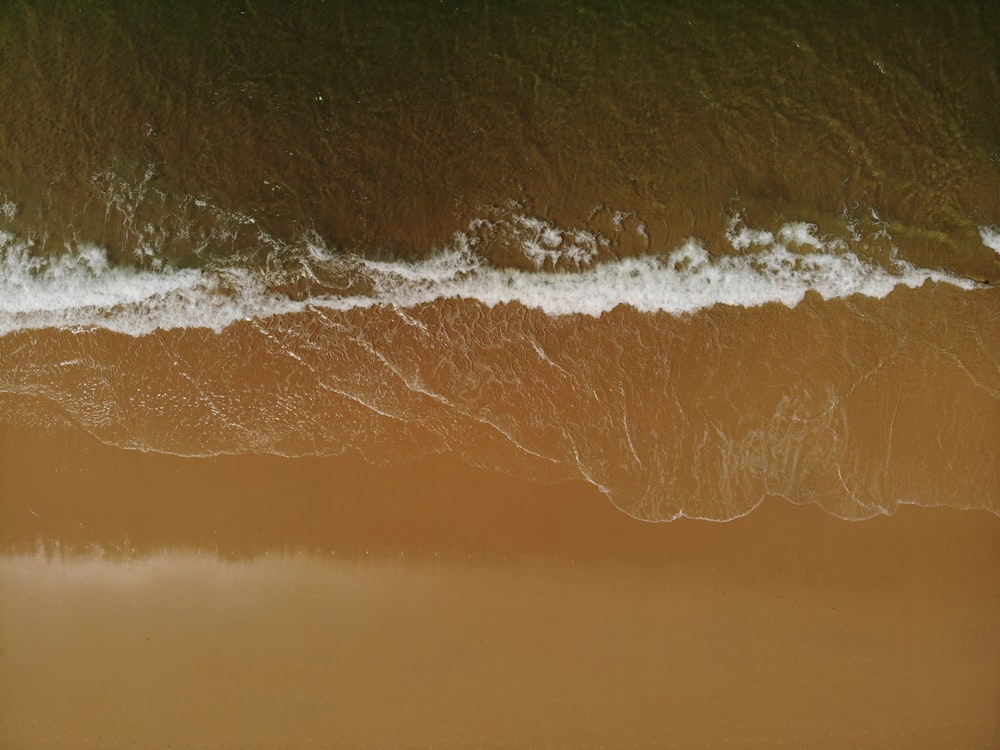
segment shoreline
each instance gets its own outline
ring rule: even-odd
[[[819,509],[769,501],[744,518],[724,523],[685,520],[656,524],[634,521],[583,482],[541,485],[460,466],[446,458],[385,467],[367,466],[353,459],[183,458],[110,449],[69,434],[6,429],[0,430],[0,639],[0,738],[11,748],[128,746],[244,748],[398,746],[706,746],[740,742],[744,747],[881,748],[889,745],[991,747],[1000,736],[992,710],[1000,700],[1000,581],[1000,519],[986,512],[902,507],[892,516],[856,522],[838,520]],[[60,540],[39,553],[35,540]]]
[[[776,535],[767,529],[781,527],[807,535],[819,531],[836,539],[872,539],[896,525],[910,534],[938,519],[959,534],[1000,532],[1000,516],[987,510],[901,505],[892,513],[861,520],[843,520],[812,504],[798,505],[773,495],[745,515],[725,521],[685,518],[660,522],[637,520],[618,508],[594,486],[581,480],[538,482],[468,465],[448,454],[376,466],[354,455],[288,458],[270,455],[243,455],[194,458],[134,451],[103,445],[76,428],[33,430],[0,424],[0,489],[3,553],[8,556],[44,554],[143,558],[171,551],[214,553],[221,559],[247,559],[270,553],[336,553],[348,557],[374,554],[493,559],[513,556],[561,559],[590,554],[602,558],[654,562],[678,544],[690,552],[710,537]]]

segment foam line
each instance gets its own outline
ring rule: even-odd
[[[518,304],[556,316],[579,314],[599,316],[623,304],[648,313],[690,314],[717,305],[753,307],[775,302],[794,308],[811,291],[827,299],[862,295],[882,299],[898,286],[916,287],[931,281],[972,289],[976,283],[898,260],[889,267],[874,265],[845,250],[844,241],[820,239],[809,224],[788,224],[775,233],[742,228],[730,230],[730,241],[738,254],[713,258],[696,240],[690,240],[667,256],[651,255],[590,263],[591,256],[580,252],[581,231],[557,230],[540,222],[524,224],[532,230],[526,255],[537,261],[536,247],[541,236],[549,262],[563,248],[575,267],[568,270],[499,268],[489,264],[480,253],[476,236],[459,232],[451,246],[421,261],[372,261],[355,255],[331,253],[313,244],[287,252],[297,253],[310,281],[336,279],[368,290],[363,294],[330,294],[322,283],[306,299],[292,299],[278,290],[285,279],[271,271],[228,265],[202,269],[176,269],[164,264],[145,270],[112,266],[102,248],[86,244],[58,257],[33,257],[30,244],[9,233],[0,232],[0,335],[23,329],[101,327],[136,336],[160,329],[209,328],[218,331],[242,319],[261,319],[311,308],[348,309],[384,304],[404,309],[446,298],[476,300],[487,306]],[[983,242],[1000,244],[1000,232],[983,230]]]

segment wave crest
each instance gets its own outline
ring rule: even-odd
[[[884,266],[865,260],[850,250],[852,239],[819,237],[813,224],[789,223],[774,232],[744,227],[736,216],[727,235],[733,254],[712,255],[698,239],[691,239],[669,253],[596,260],[609,239],[585,230],[559,227],[540,219],[515,213],[500,222],[477,219],[448,246],[420,260],[375,260],[330,249],[321,237],[311,233],[290,246],[272,241],[264,262],[243,263],[232,258],[208,262],[202,268],[176,268],[157,256],[140,268],[113,265],[104,249],[91,244],[76,245],[63,255],[35,256],[32,244],[8,232],[0,232],[0,333],[49,327],[102,328],[137,336],[159,329],[207,328],[219,331],[241,319],[261,319],[314,307],[344,310],[382,305],[408,307],[448,298],[475,300],[487,306],[517,304],[555,316],[580,314],[597,317],[623,304],[645,313],[689,314],[718,305],[753,307],[776,302],[794,308],[811,291],[826,299],[863,295],[881,299],[898,286],[917,287],[930,280],[972,289],[975,283],[935,270],[919,268],[895,258]],[[492,243],[499,237],[517,242],[531,267],[495,265]]]

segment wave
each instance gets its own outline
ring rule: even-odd
[[[469,224],[448,246],[421,260],[383,260],[332,250],[315,234],[253,257],[205,258],[200,268],[176,268],[163,252],[147,254],[147,266],[122,267],[94,244],[46,257],[14,234],[0,234],[0,334],[0,425],[76,425],[106,445],[189,456],[266,453],[287,456],[356,454],[376,464],[450,452],[467,463],[541,481],[580,479],[591,483],[629,516],[660,521],[683,517],[725,520],[747,514],[766,497],[779,496],[854,520],[891,512],[904,503],[997,509],[994,438],[998,404],[995,293],[966,293],[979,284],[884,255],[880,262],[862,237],[821,236],[811,224],[791,223],[767,231],[732,221],[724,256],[691,239],[669,253],[614,258],[617,238],[512,214]],[[853,297],[849,304],[829,305],[822,299]]]
[[[790,222],[774,232],[748,228],[735,217],[727,235],[733,254],[713,256],[698,239],[690,239],[670,253],[597,260],[609,240],[586,230],[561,228],[532,216],[512,215],[502,228],[519,247],[525,267],[504,267],[490,263],[490,243],[500,231],[495,221],[478,220],[454,236],[453,243],[423,259],[382,261],[351,253],[331,251],[319,236],[311,235],[271,253],[265,263],[250,264],[222,258],[199,268],[176,268],[157,256],[143,268],[114,266],[107,250],[93,244],[80,244],[57,256],[35,255],[32,242],[0,230],[0,336],[19,330],[46,328],[102,328],[135,336],[177,328],[205,328],[219,331],[238,321],[298,312],[314,307],[344,310],[382,305],[407,308],[447,298],[475,300],[489,307],[515,303],[553,316],[578,315],[599,316],[623,304],[642,312],[681,315],[720,305],[750,308],[776,302],[794,308],[810,291],[828,299],[861,295],[881,299],[900,286],[917,287],[930,280],[972,290],[976,282],[892,258],[882,265],[863,259],[850,250],[850,240],[818,236],[815,225]],[[983,234],[985,245],[994,237]]]

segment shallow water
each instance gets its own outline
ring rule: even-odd
[[[585,479],[628,513],[644,519],[734,518],[774,494],[854,519],[889,512],[901,503],[998,509],[997,303],[1000,160],[997,11],[983,3],[919,3],[900,8],[771,2],[751,11],[737,3],[502,4],[181,2],[163,8],[106,0],[87,4],[10,2],[0,23],[0,99],[9,103],[0,127],[0,382],[7,425],[62,419],[117,447],[192,455],[271,452],[290,456],[356,451],[378,463],[450,451],[470,463],[542,479]]]

